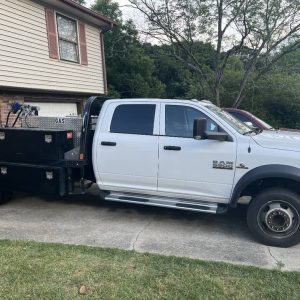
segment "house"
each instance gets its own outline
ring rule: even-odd
[[[0,113],[2,124],[7,113],[10,102],[17,101],[34,105],[40,108],[39,114],[49,116],[53,115],[58,116],[76,115],[81,113],[84,101],[91,95],[103,95],[107,94],[106,72],[103,39],[103,34],[112,29],[116,24],[111,20],[70,0],[0,0]]]

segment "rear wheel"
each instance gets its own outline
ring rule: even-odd
[[[4,204],[10,201],[12,198],[13,193],[11,192],[2,191],[1,193],[0,191],[0,205]]]
[[[300,199],[298,195],[290,191],[283,189],[274,189],[276,188],[263,191],[252,200],[249,206],[247,216],[247,222],[250,230],[258,240],[267,245],[281,247],[287,247],[292,246],[300,242]]]

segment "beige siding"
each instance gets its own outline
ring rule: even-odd
[[[86,37],[88,57],[88,66],[53,59],[49,58],[48,41],[46,28],[45,11],[44,7],[29,0],[0,0],[0,87],[9,87],[70,92],[79,92],[91,94],[95,94],[104,93],[100,35],[99,29],[86,24]]]

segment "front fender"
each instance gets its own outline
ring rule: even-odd
[[[290,166],[286,165],[272,164],[258,167],[251,170],[244,175],[238,182],[235,186],[231,197],[230,204],[231,207],[236,207],[239,198],[244,189],[252,183],[258,180],[268,178],[281,178],[293,180],[300,183],[300,168]]]

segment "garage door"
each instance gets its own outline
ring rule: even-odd
[[[29,104],[30,105],[39,107],[39,116],[50,117],[61,117],[72,116],[76,116],[78,115],[77,104],[75,103],[63,103],[39,102],[25,102],[25,104]]]

